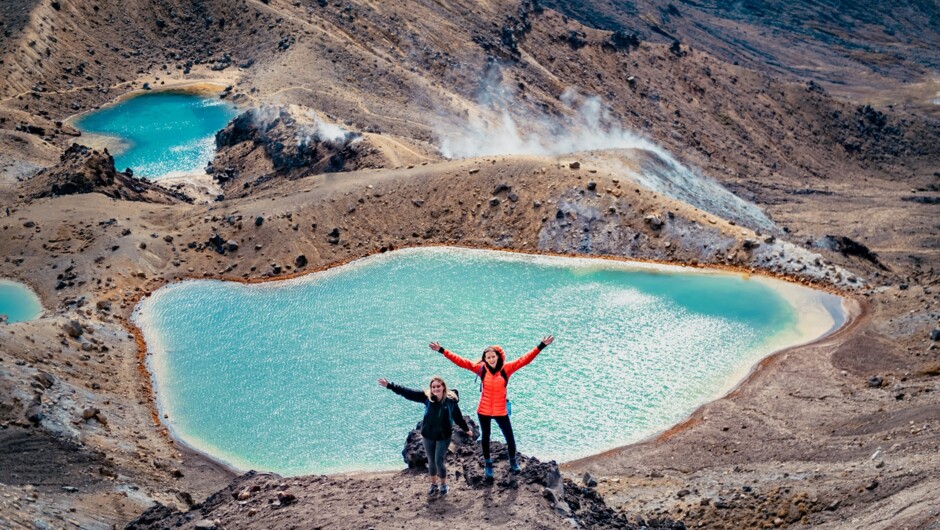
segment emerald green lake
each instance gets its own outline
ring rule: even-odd
[[[643,439],[680,422],[702,404],[728,392],[764,356],[785,347],[814,340],[841,326],[845,319],[840,297],[776,280],[732,274],[593,259],[548,257],[452,248],[402,250],[366,258],[341,267],[291,280],[251,285],[198,279],[165,286],[141,302],[133,316],[146,340],[158,407],[176,438],[238,468],[274,471],[286,475],[400,468],[403,441],[424,410],[377,385],[380,376],[413,388],[423,388],[435,373],[460,390],[462,410],[473,418],[479,396],[476,378],[427,348],[435,340],[464,357],[478,359],[486,345],[501,344],[510,359],[523,355],[551,333],[557,341],[509,380],[513,425],[521,452],[545,459],[570,460]]]
[[[202,173],[205,167],[213,158],[215,150],[214,135],[236,115],[235,108],[229,103],[216,97],[209,97],[179,92],[166,91],[149,93],[133,97],[84,115],[75,121],[75,126],[84,132],[110,137],[123,148],[110,150],[114,156],[116,169],[132,168],[135,175],[151,179],[193,173]]]
[[[9,323],[19,322],[31,320],[38,317],[42,312],[42,306],[39,297],[27,286],[21,283],[10,280],[0,279],[0,315],[6,315]]]

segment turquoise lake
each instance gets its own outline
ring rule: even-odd
[[[21,283],[9,280],[0,279],[0,315],[7,315],[9,323],[27,321],[36,318],[42,313],[42,307],[41,302],[37,295],[27,286]]]
[[[174,435],[185,443],[238,468],[272,471],[287,475],[402,468],[401,451],[406,434],[421,419],[423,408],[377,385],[380,376],[413,388],[423,388],[435,373],[460,390],[462,411],[474,418],[479,395],[477,378],[427,347],[432,340],[467,358],[478,359],[486,345],[501,344],[511,359],[525,354],[547,334],[555,334],[556,342],[510,380],[513,421],[520,452],[544,459],[570,460],[643,439],[684,420],[695,408],[729,391],[763,357],[782,348],[818,338],[841,326],[845,318],[840,297],[776,280],[732,274],[594,259],[548,257],[465,249],[435,248],[402,250],[366,258],[341,267],[291,280],[251,285],[198,279],[165,286],[141,302],[133,316],[146,340],[158,407]]]
[[[84,115],[75,121],[75,126],[84,132],[110,137],[122,147],[110,149],[118,172],[131,167],[135,175],[151,179],[193,173],[202,173],[205,167],[213,159],[215,148],[214,137],[236,114],[235,108],[229,103],[216,97],[209,97],[179,92],[166,91],[149,93],[133,97]]]

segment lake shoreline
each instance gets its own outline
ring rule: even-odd
[[[65,119],[64,123],[80,132],[77,142],[93,149],[106,152],[113,157],[117,171],[124,171],[124,166],[130,165],[135,174],[154,182],[169,178],[182,183],[189,189],[198,190],[206,187],[186,180],[191,177],[205,175],[203,167],[165,172],[153,175],[147,174],[153,161],[138,154],[123,161],[117,159],[135,150],[139,142],[143,146],[167,141],[155,133],[144,142],[138,130],[139,125],[122,117],[110,118],[120,126],[101,124],[98,114],[105,113],[109,116],[120,116],[108,112],[138,99],[172,95],[192,96],[200,100],[217,101],[231,108],[231,116],[218,126],[212,134],[225,127],[238,113],[238,106],[232,102],[218,97],[225,94],[228,86],[217,82],[195,80],[151,89],[136,89],[122,94],[97,108],[71,115]],[[198,112],[192,108],[186,117],[188,128],[204,128],[208,118],[207,110]],[[161,152],[172,153],[203,137],[186,136],[185,142],[166,146]],[[168,115],[180,119],[176,114],[164,105],[161,109]],[[97,118],[96,124],[89,127],[86,121]],[[188,161],[184,158],[180,158],[176,167]],[[115,130],[124,131],[120,136]],[[206,161],[211,163],[211,158]]]
[[[660,444],[702,422],[709,403],[720,400],[732,400],[750,385],[755,383],[756,376],[760,373],[772,372],[778,361],[790,353],[813,347],[835,347],[844,342],[847,335],[851,334],[868,316],[868,306],[856,298],[847,296],[843,299],[849,304],[845,322],[838,328],[812,341],[780,349],[769,354],[751,367],[746,375],[724,394],[700,406],[685,419],[669,428],[635,443],[616,447],[591,456],[562,463],[560,467],[565,470],[575,470],[602,464],[632,447],[649,446]]]
[[[257,278],[253,279],[193,277],[162,285],[135,298],[133,315],[125,324],[138,340],[142,374],[148,386],[153,417],[159,422],[171,442],[236,474],[246,472],[251,466],[241,466],[184,441],[169,424],[163,421],[164,413],[158,404],[152,350],[144,339],[144,328],[149,324],[140,321],[141,303],[159,290],[169,286],[191,281],[222,281],[249,285],[265,283],[290,282],[344,267],[384,253],[374,251],[364,256],[351,258],[342,262],[271,278]],[[740,275],[744,279],[756,277],[781,296],[784,290],[801,290],[798,296],[813,297],[823,311],[828,311],[812,293],[803,290],[809,288],[804,282],[794,282],[776,275],[733,267],[687,266],[653,260],[636,260],[619,257],[613,258],[541,252],[445,245],[417,245],[396,249],[396,251],[421,251],[427,249],[474,252],[485,251],[534,258],[566,258],[584,266],[600,261],[624,270],[661,272],[669,274],[683,274],[692,273]],[[733,382],[689,414],[687,418],[646,437],[641,441],[614,447],[593,455],[573,459],[562,464],[563,468],[593,462],[607,454],[663,437],[674,431],[692,425],[695,417],[710,402],[729,397],[752,378],[753,374],[771,363],[771,359],[793,350],[824,342],[852,325],[859,317],[855,309],[845,307],[846,302],[856,308],[859,302],[844,293],[840,293],[844,320],[837,328],[813,336],[812,340],[770,351],[755,363],[749,364]],[[395,473],[391,470],[379,469],[353,469],[327,475],[356,475],[374,473]],[[826,290],[810,288],[828,295],[840,291],[830,287]],[[787,302],[796,309],[792,296]]]
[[[43,316],[46,311],[38,294],[35,289],[26,282],[10,278],[0,277],[0,287],[6,286],[11,289],[18,292],[19,296],[24,296],[28,299],[27,304],[34,305],[33,310],[28,317],[22,317],[18,315],[16,320],[8,320],[3,323],[8,324],[28,321],[37,319]],[[0,314],[4,314],[9,318],[15,318],[11,314],[0,311]]]

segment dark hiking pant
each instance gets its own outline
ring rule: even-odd
[[[428,459],[428,463],[429,475],[433,476],[436,475],[442,479],[446,478],[446,473],[445,460],[450,440],[431,440],[427,438],[423,438],[423,443]]]
[[[510,420],[508,416],[487,416],[478,414],[482,435],[482,445],[484,458],[489,460],[490,454],[491,421],[495,420],[507,442],[510,460],[516,457],[516,445]]]

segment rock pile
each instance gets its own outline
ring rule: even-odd
[[[293,179],[313,174],[349,171],[361,168],[364,158],[372,151],[359,133],[324,124],[292,108],[267,106],[248,110],[238,116],[216,135],[217,154],[208,171],[223,185],[230,187],[234,181],[239,183],[235,186],[245,189],[254,186],[254,182],[237,182],[247,159],[260,156],[273,167],[274,176],[283,176]]]
[[[316,521],[323,516],[323,501],[329,498],[333,508],[345,512],[343,520],[349,527],[374,527],[375,518],[370,520],[366,510],[397,514],[409,510],[422,510],[423,501],[416,503],[387,493],[402,483],[400,474],[389,478],[373,477],[361,482],[351,478],[311,476],[286,479],[276,475],[251,471],[237,478],[226,487],[184,513],[158,503],[127,525],[126,530],[148,530],[179,527],[190,528],[194,520],[197,528],[293,528],[298,520]],[[649,528],[685,530],[685,524],[665,517],[645,520],[641,524],[630,522],[625,514],[611,510],[595,488],[597,482],[592,475],[579,483],[563,478],[555,461],[542,462],[535,458],[519,455],[523,470],[516,475],[509,472],[506,445],[493,441],[491,454],[497,467],[495,482],[483,478],[482,447],[476,440],[479,435],[478,426],[465,416],[473,435],[467,436],[458,430],[453,435],[447,459],[449,469],[454,471],[458,482],[465,482],[450,496],[463,495],[480,496],[507,495],[516,511],[524,511],[541,522],[543,528],[564,528],[569,527],[638,529]],[[420,423],[407,435],[402,454],[409,469],[402,474],[423,474],[428,462],[421,441]],[[462,508],[461,513],[475,519],[486,515],[465,512]],[[414,513],[402,515],[413,522]],[[445,503],[435,510],[449,510]]]
[[[40,172],[29,181],[26,186],[32,198],[38,198],[97,192],[119,200],[140,201],[167,204],[182,202],[192,202],[191,198],[177,191],[164,188],[144,179],[134,178],[129,170],[125,172],[116,171],[113,158],[106,149],[102,152],[74,143],[62,155],[58,164]]]

